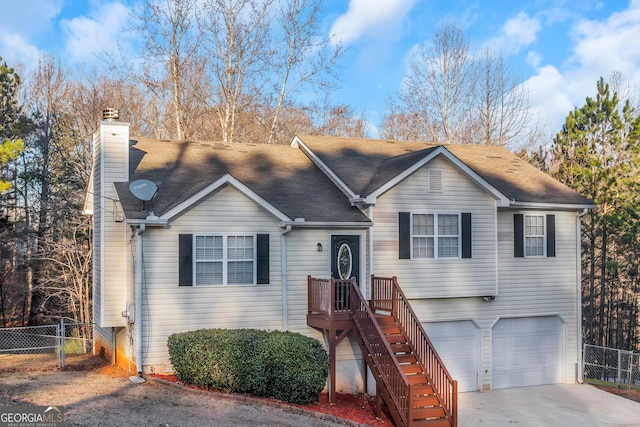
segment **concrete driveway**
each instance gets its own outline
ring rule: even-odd
[[[527,387],[483,392],[459,393],[459,427],[513,426],[526,427],[538,426],[542,427],[559,426],[577,427],[640,426],[640,403],[600,390],[588,384],[563,384],[532,387]]]

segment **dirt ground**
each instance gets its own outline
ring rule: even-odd
[[[66,426],[94,426],[117,427],[129,425],[162,427],[185,426],[284,426],[329,427],[343,424],[332,418],[305,415],[300,409],[284,410],[276,405],[272,406],[248,404],[227,399],[219,399],[211,394],[194,391],[179,391],[174,388],[151,381],[140,384],[134,384],[122,370],[108,365],[98,358],[90,358],[62,370],[8,369],[0,365],[0,405],[7,406],[22,405],[61,406],[64,410]]]
[[[63,370],[55,369],[55,364],[43,370],[43,364],[36,368],[33,359],[17,360],[0,360],[0,405],[5,406],[23,405],[62,406],[65,416],[65,425],[118,427],[127,425],[163,427],[184,426],[284,426],[327,427],[341,425],[361,426],[365,425],[388,426],[393,425],[387,420],[376,420],[366,400],[362,403],[351,398],[347,407],[320,402],[311,407],[290,406],[280,402],[215,393],[191,389],[152,378],[141,384],[135,384],[124,371],[107,363],[100,356],[67,360],[68,364]],[[375,422],[362,423],[338,418],[340,412],[364,413]]]

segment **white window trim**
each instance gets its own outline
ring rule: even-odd
[[[192,282],[194,287],[217,287],[228,286],[232,287],[237,286],[257,286],[257,234],[247,233],[193,233],[193,253],[192,261],[193,265],[193,275]],[[228,254],[228,237],[252,237],[253,241],[252,245],[253,249],[252,262],[253,262],[252,283],[240,284],[228,284],[228,265],[229,261]],[[218,237],[216,236],[222,237],[223,243],[223,247],[222,249],[223,255],[221,260],[214,260],[198,261],[197,259],[196,242],[198,237]],[[222,274],[223,275],[222,284],[197,284],[197,262],[222,262],[223,269]],[[234,261],[244,261],[242,260],[231,260]]]
[[[547,258],[547,217],[544,213],[532,212],[523,212],[523,242],[524,258]],[[527,235],[527,217],[542,217],[543,223],[543,235]],[[527,252],[527,237],[543,237],[542,244],[542,255],[529,255]]]
[[[411,255],[411,259],[422,260],[453,260],[462,258],[462,212],[446,211],[419,211],[413,212],[410,212],[410,235]],[[413,222],[414,215],[434,215],[434,233],[433,237],[434,241],[434,258],[426,257],[418,258],[414,257],[414,243]],[[458,223],[458,232],[457,236],[458,240],[458,252],[457,256],[443,257],[439,256],[439,252],[438,237],[455,237],[450,235],[439,236],[437,233],[438,225],[437,219],[439,215],[457,215]]]

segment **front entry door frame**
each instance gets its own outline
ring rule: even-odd
[[[363,282],[366,276],[364,273],[365,271],[363,263],[364,257],[363,258],[364,249],[363,244],[364,238],[362,234],[355,233],[346,234],[330,234],[330,266],[331,276],[339,280],[340,276],[337,267],[337,257],[339,248],[344,244],[347,244],[350,248],[351,254],[353,257],[353,264],[349,278],[354,275],[361,291],[366,288]]]

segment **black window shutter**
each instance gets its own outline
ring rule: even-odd
[[[192,238],[192,234],[179,234],[179,286],[193,286],[193,262],[192,255],[193,249]]]
[[[524,214],[514,214],[514,257],[524,257]]]
[[[472,258],[472,228],[471,213],[461,213],[462,233],[462,258]]]
[[[555,257],[556,255],[555,222],[555,215],[546,215],[547,233],[547,257]]]
[[[269,277],[270,273],[269,268],[269,234],[257,234],[257,284],[269,284]]]
[[[399,259],[410,259],[411,253],[410,254],[411,243],[410,220],[410,212],[399,212]]]

